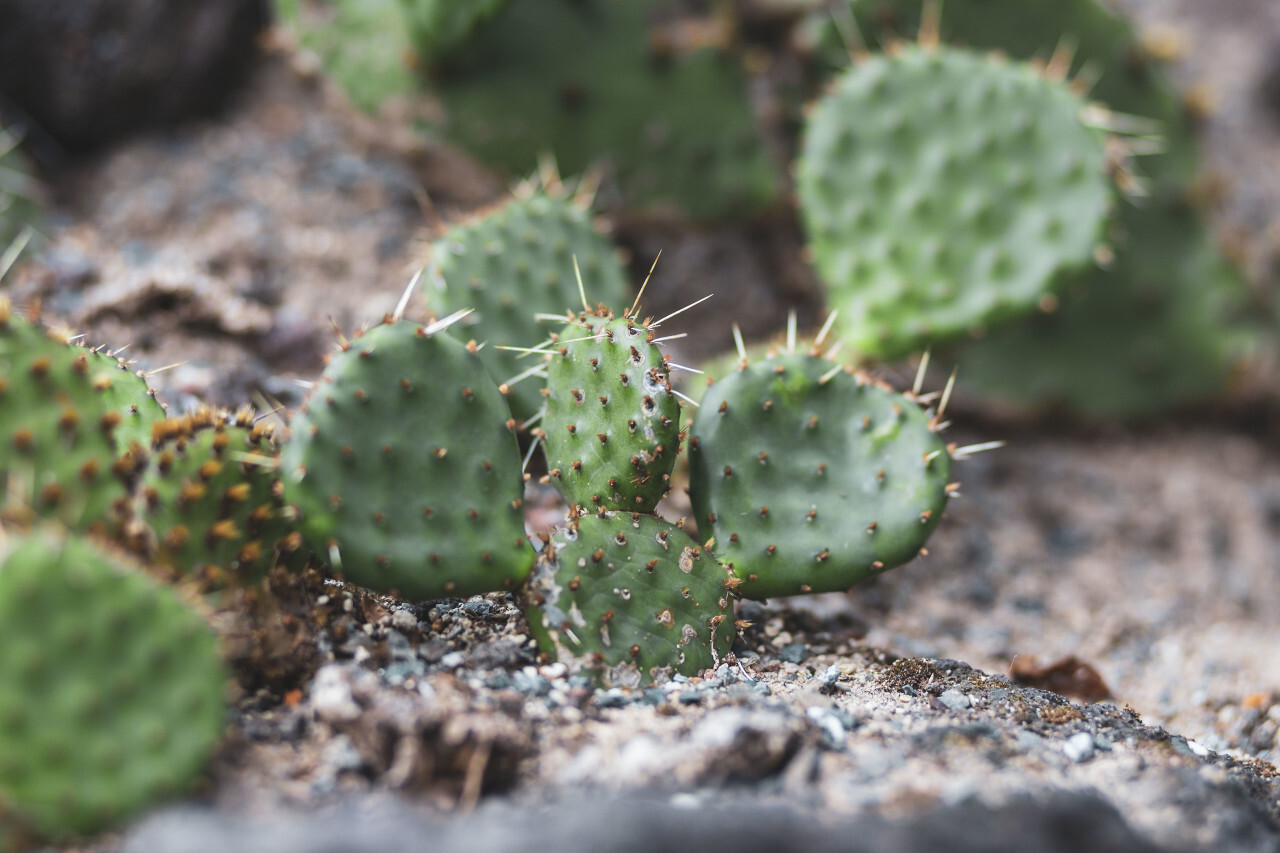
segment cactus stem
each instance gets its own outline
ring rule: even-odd
[[[711,298],[714,294],[707,294],[707,295],[696,301],[677,310],[654,322],[649,324],[649,329],[655,329],[668,320],[694,307]]]

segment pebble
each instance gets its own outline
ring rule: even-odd
[[[806,716],[818,726],[820,733],[820,739],[823,746],[834,751],[842,751],[846,744],[846,728],[841,720],[830,709],[819,706],[811,706],[806,711]]]
[[[961,691],[955,688],[950,688],[942,693],[938,698],[941,703],[948,709],[952,711],[961,711],[970,708],[972,703],[969,697]]]
[[[784,661],[789,663],[798,664],[802,663],[808,654],[808,649],[806,644],[802,642],[793,642],[782,647],[779,654],[779,658]]]
[[[311,701],[317,715],[322,720],[330,722],[347,722],[357,719],[362,711],[353,696],[349,678],[340,665],[329,665],[321,668],[316,674],[311,691]]]
[[[1093,757],[1095,753],[1094,737],[1089,732],[1078,732],[1070,737],[1063,743],[1062,750],[1069,760],[1076,763],[1082,763]]]
[[[841,674],[838,666],[833,664],[826,669],[819,678],[821,688],[829,690],[836,688],[839,679]]]
[[[681,691],[678,697],[679,702],[687,705],[700,704],[703,700],[703,696],[700,690],[693,689]]]
[[[595,696],[595,702],[598,707],[605,708],[620,708],[630,704],[632,700],[630,696],[618,688],[611,688]]]
[[[465,662],[465,655],[459,651],[452,651],[442,656],[439,662],[442,667],[452,669],[459,667]]]

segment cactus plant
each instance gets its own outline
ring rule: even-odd
[[[137,487],[137,518],[146,524],[154,539],[147,535],[144,547],[152,559],[183,575],[199,575],[207,589],[218,589],[228,582],[252,583],[262,579],[273,564],[278,543],[289,536],[292,517],[283,503],[277,450],[269,426],[254,421],[252,410],[245,409],[234,415],[205,408],[192,414],[163,421],[155,426],[156,442],[148,465]]]
[[[226,677],[214,635],[201,618],[175,594],[87,540],[43,528],[31,534],[8,533],[0,542],[0,681],[0,812],[7,808],[40,835],[55,838],[101,830],[162,799],[188,790],[196,780],[224,729]]]
[[[892,391],[853,370],[812,354],[790,352],[749,364],[744,356],[739,370],[708,387],[693,423],[689,437],[690,495],[700,532],[718,541],[720,558],[742,582],[740,594],[751,599],[844,589],[915,557],[940,520],[950,491],[951,454],[937,432],[938,420],[909,397]]]
[[[353,582],[416,599],[470,594],[515,587],[527,576],[535,556],[523,529],[521,461],[509,407],[472,346],[465,345],[442,333],[447,321],[428,327],[389,318],[335,352],[300,414],[291,422],[291,436],[281,452],[286,497],[301,513],[300,529],[307,544]]]
[[[529,624],[543,651],[583,671],[596,674],[603,684],[631,686],[664,681],[673,673],[692,675],[717,665],[728,654],[736,631],[732,606],[737,581],[717,563],[715,557],[679,528],[652,515],[601,511],[572,519],[570,525],[555,532],[544,549],[525,595]]]
[[[1081,123],[1087,105],[1064,84],[1026,65],[947,48],[904,48],[891,56],[873,54],[849,68],[818,104],[807,125],[796,184],[815,266],[829,286],[831,304],[840,311],[847,338],[861,356],[892,359],[1032,311],[1073,275],[1093,265],[1114,198],[1104,134]]]
[[[482,361],[498,381],[518,376],[529,362],[518,360],[517,354],[494,345],[531,346],[546,338],[545,330],[535,317],[540,313],[557,314],[577,299],[575,261],[595,297],[605,304],[621,303],[627,290],[626,273],[611,242],[593,228],[586,205],[559,193],[526,183],[517,188],[517,196],[472,221],[456,225],[433,244],[427,270],[431,302],[441,316],[464,308],[476,309],[465,321],[451,328],[450,333],[462,340],[473,338],[489,344],[480,352]],[[526,379],[511,385],[508,399],[515,417],[525,422],[542,408],[541,383]]]
[[[508,0],[402,0],[402,6],[409,26],[414,47],[423,61],[430,65],[445,57],[470,35],[476,28],[499,13]]]
[[[112,356],[67,342],[64,334],[44,329],[13,313],[8,302],[0,296],[0,449],[0,514],[28,517],[32,514],[55,516],[72,527],[107,529],[119,521],[126,494],[145,457],[145,445],[138,440],[164,412],[140,376],[134,375]]]
[[[651,514],[670,488],[670,475],[681,447],[680,401],[669,385],[669,361],[654,342],[656,334],[651,325],[602,307],[589,313],[584,311],[566,325],[547,369],[547,398],[542,427],[550,478],[570,504]]]
[[[436,77],[433,87],[446,108],[440,131],[483,161],[517,175],[529,172],[543,153],[551,151],[565,174],[579,174],[595,163],[606,167],[602,196],[608,206],[619,202],[636,211],[675,210],[699,221],[735,217],[757,210],[774,198],[781,184],[757,129],[738,60],[729,52],[705,43],[685,46],[657,21],[680,14],[670,0],[511,0],[502,13],[473,33],[451,57],[451,70]]]

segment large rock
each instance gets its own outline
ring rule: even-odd
[[[0,104],[11,121],[28,124],[31,138],[75,152],[91,149],[138,128],[163,124],[216,109],[243,79],[257,52],[257,38],[269,15],[265,0],[5,0],[0,6]]]

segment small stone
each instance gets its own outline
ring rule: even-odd
[[[948,709],[952,711],[960,711],[965,710],[971,707],[971,701],[969,697],[961,691],[955,688],[950,688],[942,693],[938,698],[941,703]]]
[[[311,692],[311,701],[318,718],[327,722],[349,722],[358,718],[361,713],[360,707],[355,701],[347,674],[340,665],[328,665],[318,671],[314,679]]]
[[[666,695],[662,688],[656,687],[650,687],[642,690],[640,701],[644,704],[652,706],[656,706],[661,704],[666,700]]]
[[[1080,732],[1073,735],[1066,740],[1062,747],[1063,752],[1072,762],[1081,763],[1093,757],[1095,750],[1093,736],[1087,732]]]
[[[835,688],[841,674],[838,667],[833,664],[826,669],[819,678],[822,689],[831,689]]]
[[[612,688],[596,695],[595,702],[598,707],[605,708],[621,708],[631,703],[631,697],[618,688]]]
[[[769,684],[763,681],[757,681],[750,687],[754,692],[761,695],[766,696],[772,695],[772,690]]]
[[[677,700],[682,704],[690,705],[699,704],[703,701],[703,696],[701,692],[695,689],[690,689],[680,693]]]
[[[417,619],[409,609],[399,609],[394,611],[391,616],[391,623],[392,627],[399,631],[407,634],[412,631],[417,627]]]
[[[807,709],[806,714],[819,728],[821,735],[821,742],[824,747],[836,751],[840,751],[844,749],[846,742],[846,728],[830,709],[819,706],[812,706]]]
[[[440,665],[446,668],[452,669],[461,666],[465,660],[465,655],[459,651],[453,651],[443,655],[440,659]]]
[[[796,664],[802,663],[807,656],[808,652],[807,644],[801,642],[793,642],[783,646],[779,654],[780,659],[786,662]]]

